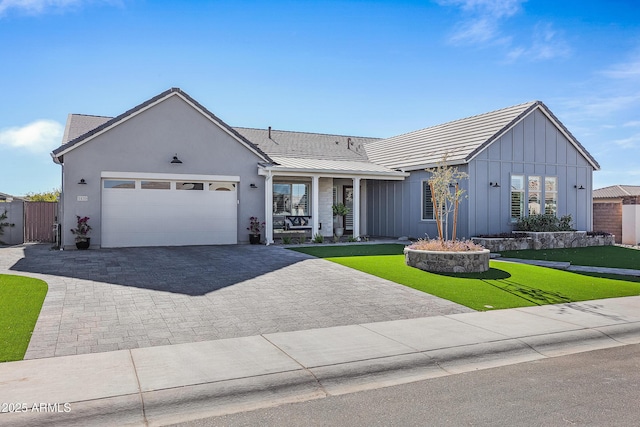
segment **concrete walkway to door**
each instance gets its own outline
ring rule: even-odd
[[[30,359],[250,336],[262,334],[471,312],[468,308],[340,265],[275,246],[253,246],[249,245],[104,249],[84,251],[52,251],[47,244],[0,248],[0,273],[27,275],[45,280],[50,287],[25,358]]]

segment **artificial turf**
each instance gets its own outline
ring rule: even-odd
[[[570,262],[572,265],[604,267],[630,269],[640,269],[640,250],[618,246],[599,246],[595,247],[551,249],[545,250],[531,250],[505,251],[501,252],[501,257],[537,260],[556,261]]]
[[[375,255],[376,245],[370,245],[365,249],[360,249],[355,247],[319,247],[297,248],[295,250],[328,259],[330,261],[358,270],[452,301],[479,311],[571,302],[623,296],[640,295],[640,283],[632,280],[623,280],[619,277],[605,278],[528,265],[495,261],[490,262],[490,270],[484,273],[452,274],[439,274],[426,272],[406,265],[402,253],[403,245],[385,245],[384,252],[392,252],[391,246],[395,246],[396,255]],[[357,255],[360,250],[366,251],[367,255]],[[346,255],[347,250],[353,251],[356,255]],[[331,256],[331,251],[335,251],[335,256]]]
[[[10,275],[0,275],[0,362],[22,360],[26,351],[48,289],[47,283],[41,280],[27,277]]]

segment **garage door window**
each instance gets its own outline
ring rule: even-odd
[[[103,183],[105,189],[109,188],[126,189],[135,189],[135,181],[133,180],[104,180]]]
[[[170,189],[170,182],[168,181],[141,181],[141,189],[146,190],[148,189],[153,190],[157,189],[168,190]]]
[[[209,185],[209,191],[235,191],[236,188],[236,184],[231,182],[224,182],[218,181],[216,182],[210,182]]]
[[[200,191],[204,190],[204,183],[200,182],[195,182],[197,183],[191,182],[176,182],[176,190],[200,190]]]

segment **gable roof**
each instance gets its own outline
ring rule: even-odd
[[[51,153],[55,163],[62,163],[64,154],[100,135],[106,132],[112,128],[163,101],[173,96],[178,96],[206,117],[217,125],[235,139],[257,155],[265,162],[271,162],[269,156],[248,140],[200,104],[179,88],[172,88],[144,102],[116,117],[110,119],[106,117],[96,116],[70,115],[70,118],[65,129],[65,138],[73,138],[63,142],[63,144]],[[102,123],[91,129],[87,130],[88,126],[102,122]],[[74,138],[73,137],[80,132],[84,132]]]
[[[99,116],[79,114],[69,114],[67,120],[63,137],[63,144],[75,139],[84,134],[104,124],[114,117]]]
[[[621,198],[629,196],[640,196],[640,186],[624,185],[615,185],[593,190],[593,199],[612,198]]]
[[[448,164],[460,164],[467,163],[488,146],[534,110],[539,109],[564,133],[567,138],[583,155],[595,169],[599,169],[598,163],[541,101],[533,101],[470,117],[457,120],[377,141],[366,143],[365,147],[369,160],[393,168],[397,168],[405,170],[416,170],[435,166],[447,155]]]
[[[234,127],[236,131],[251,141],[270,156],[303,158],[324,160],[367,161],[367,156],[363,146],[365,143],[375,141],[380,138],[374,138],[351,136],[275,130]]]

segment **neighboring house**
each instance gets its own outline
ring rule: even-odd
[[[449,163],[470,175],[460,183],[469,197],[461,204],[458,237],[509,232],[518,217],[540,212],[573,215],[575,228],[591,230],[592,172],[600,166],[541,101],[531,102],[386,139],[282,131],[269,129],[232,128],[180,89],[173,88],[114,118],[70,114],[62,146],[51,153],[55,162],[63,166],[62,204],[63,246],[72,246],[76,215],[91,217],[92,245],[106,247],[172,245],[231,244],[248,242],[248,218],[255,215],[266,222],[263,238],[269,243],[289,229],[304,229],[310,234],[334,235],[333,203],[343,202],[352,210],[343,220],[348,234],[385,236],[436,237],[436,228],[427,182],[430,175],[425,169],[435,167],[447,153]]]
[[[607,232],[615,235],[615,242],[634,245],[640,244],[640,186],[616,185],[594,190],[593,195],[593,200],[594,230]]]

